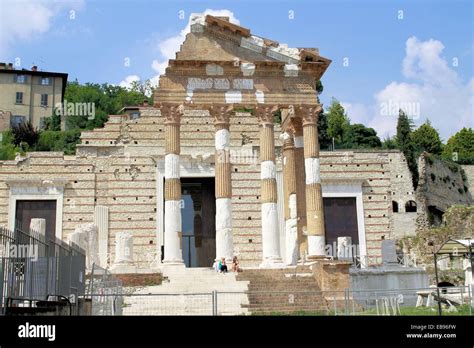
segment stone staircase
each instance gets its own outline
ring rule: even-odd
[[[215,272],[212,268],[186,268],[178,266],[165,266],[163,270],[163,281],[161,285],[149,286],[136,290],[131,296],[125,296],[125,306],[123,310],[123,315],[212,315],[216,313],[220,315],[237,315],[248,314],[248,298],[246,293],[248,289],[248,281],[237,281],[235,273],[229,272],[224,274]],[[213,291],[218,291],[214,295]]]
[[[248,298],[249,304],[243,306],[253,314],[293,314],[297,312],[306,312],[312,314],[329,314],[330,306],[322,295],[309,265],[299,265],[296,266],[278,269],[246,269],[237,275],[237,281],[249,281],[248,292]]]

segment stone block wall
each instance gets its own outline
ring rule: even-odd
[[[136,260],[146,266],[154,259],[157,248],[157,222],[157,183],[156,166],[164,160],[164,120],[159,110],[152,108],[143,108],[139,120],[129,120],[124,115],[112,115],[104,128],[83,132],[76,156],[65,156],[61,153],[29,153],[25,159],[0,162],[0,224],[7,224],[9,189],[4,181],[9,178],[40,179],[44,180],[61,178],[67,181],[64,191],[63,238],[67,238],[79,224],[94,222],[94,206],[99,205],[109,207],[109,234],[108,243],[109,263],[113,263],[115,250],[115,235],[119,232],[130,232],[134,238],[134,252]],[[336,151],[332,152],[321,152],[321,175],[323,181],[359,179],[362,183],[365,230],[368,255],[376,259],[381,256],[380,247],[382,238],[391,238],[393,226],[391,208],[392,195],[411,191],[403,186],[412,179],[395,177],[399,173],[404,173],[402,157],[398,152],[356,151]],[[249,113],[238,112],[230,121],[232,167],[234,248],[241,261],[242,266],[254,266],[260,263],[262,255],[260,197],[259,133],[257,118]],[[206,111],[187,111],[181,123],[181,138],[182,160],[198,167],[203,163],[214,166],[214,121]],[[275,126],[275,143],[277,147],[277,166],[281,171],[280,128]]]

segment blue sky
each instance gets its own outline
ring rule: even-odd
[[[452,134],[464,126],[473,127],[474,74],[473,70],[473,2],[468,0],[422,1],[256,1],[216,1],[80,0],[49,1],[43,0],[0,0],[0,60],[11,62],[20,61],[22,67],[30,68],[33,63],[43,70],[67,72],[71,81],[77,78],[80,82],[106,82],[117,84],[139,78],[143,80],[156,77],[163,68],[188,21],[190,14],[202,12],[208,9],[227,10],[240,25],[251,29],[253,34],[273,39],[293,47],[319,47],[321,55],[334,60],[322,79],[325,89],[320,99],[328,107],[332,96],[342,101],[353,123],[360,122],[375,128],[381,136],[393,134],[397,116],[383,111],[385,106],[405,103],[417,125],[429,118],[445,140]],[[290,19],[290,11],[294,11],[294,18]]]

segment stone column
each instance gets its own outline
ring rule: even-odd
[[[297,207],[297,224],[299,248],[299,256],[301,258],[308,253],[307,244],[307,237],[303,232],[304,228],[306,228],[306,200],[305,183],[304,158],[304,153],[303,130],[301,120],[295,118],[292,123],[294,129],[293,136],[295,150],[294,151],[296,174],[296,185]],[[290,107],[290,113],[295,116],[293,107]]]
[[[109,209],[107,206],[103,206],[97,205],[94,209],[94,223],[97,227],[98,231],[98,242],[99,264],[101,267],[106,268],[108,264],[108,260],[109,252],[108,248],[109,236]]]
[[[320,105],[303,105],[296,108],[303,121],[304,154],[305,162],[306,190],[306,213],[308,241],[308,258],[317,258],[325,256],[325,239],[324,216],[323,202],[320,175],[319,144],[318,138],[317,121],[318,116],[322,109]]]
[[[283,166],[284,196],[285,230],[286,251],[285,260],[288,265],[296,265],[298,260],[299,252],[297,222],[297,208],[296,179],[295,152],[294,141],[292,135],[288,133],[282,133],[283,142]]]
[[[275,156],[274,133],[273,115],[278,110],[277,106],[257,105],[256,112],[259,121],[260,133],[260,153],[261,175],[261,213],[263,260],[261,267],[279,266],[283,264],[280,253],[280,241],[278,217],[277,204],[277,196],[276,173]]]
[[[214,118],[214,122],[216,131],[215,136],[215,185],[216,207],[216,258],[220,258],[225,257],[229,265],[233,257],[232,209],[231,201],[232,197],[231,172],[230,151],[230,134],[229,130],[230,124],[230,117],[233,107],[226,105],[214,104],[210,109],[210,113]]]
[[[182,229],[181,206],[181,188],[179,166],[180,144],[180,119],[184,111],[184,106],[175,104],[161,104],[161,112],[165,119],[165,220],[164,243],[164,258],[163,262],[169,264],[183,264],[182,253]]]
[[[40,234],[44,236],[46,233],[46,220],[41,218],[32,218],[30,222],[30,231],[33,231]]]
[[[114,273],[136,273],[136,267],[134,262],[133,251],[133,237],[131,233],[127,232],[118,232],[115,236],[115,260],[113,265],[110,270]]]

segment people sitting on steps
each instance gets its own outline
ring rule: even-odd
[[[239,262],[237,256],[234,256],[232,263],[232,271],[236,273],[241,271],[239,264]]]
[[[227,273],[228,271],[227,265],[226,264],[225,259],[226,258],[222,257],[220,262],[219,263],[219,269],[221,273]]]

